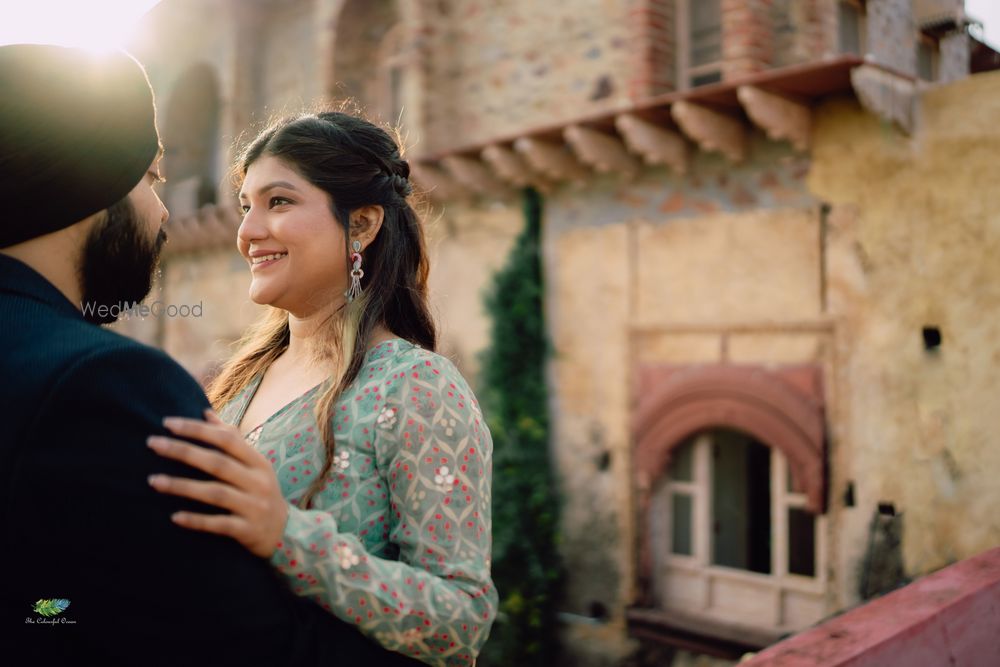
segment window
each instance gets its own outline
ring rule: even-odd
[[[863,56],[866,49],[865,33],[866,29],[865,8],[862,0],[841,0],[838,4],[838,37],[839,49],[841,53]]]
[[[938,79],[939,57],[939,45],[937,39],[925,34],[919,34],[917,41],[917,73],[920,78],[927,81],[935,81]]]
[[[654,564],[653,584],[658,608],[789,632],[806,626],[824,617],[823,518],[805,510],[807,496],[794,491],[787,461],[780,451],[734,430],[716,429],[699,434],[675,450],[669,471],[654,489],[649,516]]]
[[[678,3],[678,80],[681,88],[690,88],[722,81],[722,43],[721,0],[686,0]]]

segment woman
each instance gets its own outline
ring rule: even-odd
[[[174,435],[215,445],[221,452],[187,444],[175,438],[150,438],[155,451],[211,473],[218,481],[159,479],[150,482],[157,490],[196,499],[229,510],[230,514],[177,514],[175,521],[186,528],[231,536],[272,564],[297,594],[308,597],[388,649],[434,665],[472,665],[488,634],[497,609],[497,594],[490,577],[492,440],[472,391],[452,363],[435,353],[436,331],[426,304],[428,263],[421,224],[410,203],[409,167],[389,134],[362,119],[330,111],[285,119],[259,134],[240,159],[242,221],[237,244],[251,271],[250,298],[270,307],[209,387],[209,397],[218,414],[207,413],[206,422],[169,418],[164,421]]]

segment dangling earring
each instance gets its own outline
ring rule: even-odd
[[[352,253],[350,257],[353,265],[350,272],[351,282],[349,289],[345,293],[348,303],[352,302],[362,294],[362,290],[360,281],[364,274],[361,268],[362,262],[362,257],[360,253],[361,247],[361,242],[356,240],[352,242]]]

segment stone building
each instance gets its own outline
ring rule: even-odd
[[[633,659],[640,644],[676,648],[676,665],[701,654],[733,659],[884,591],[1000,543],[1000,456],[995,415],[1000,388],[1000,269],[991,260],[1000,243],[1000,213],[992,198],[1000,139],[1000,73],[968,74],[996,61],[995,52],[971,36],[961,0],[507,0],[164,0],[149,17],[144,38],[134,46],[157,91],[166,156],[171,238],[154,300],[201,306],[200,317],[162,317],[121,322],[122,329],[165,348],[203,379],[258,312],[246,298],[247,268],[235,251],[236,208],[227,168],[241,133],[275,114],[351,96],[373,117],[402,126],[415,179],[429,197],[426,219],[433,257],[432,286],[445,352],[474,380],[487,329],[480,293],[521,227],[518,189],[531,184],[545,194],[544,240],[547,316],[555,353],[550,365],[552,452],[563,498],[562,547],[569,578],[562,618],[568,665],[614,665]]]

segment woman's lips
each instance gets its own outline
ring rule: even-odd
[[[276,263],[281,261],[288,256],[286,254],[281,254],[281,255],[270,259],[266,259],[262,261],[255,261],[251,263],[251,271],[257,271],[268,267]]]

